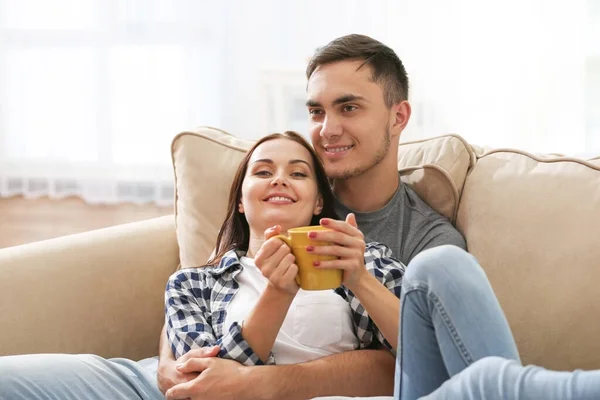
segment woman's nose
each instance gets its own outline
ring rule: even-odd
[[[271,183],[272,186],[279,186],[277,185],[287,186],[287,182],[284,176],[280,175],[275,175],[272,180]]]

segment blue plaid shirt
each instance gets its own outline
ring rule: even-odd
[[[245,252],[231,250],[226,253],[218,265],[199,268],[191,268],[178,271],[171,276],[166,286],[165,301],[165,313],[168,338],[175,358],[179,358],[193,348],[217,345],[221,346],[219,357],[235,360],[245,365],[276,364],[272,352],[264,364],[242,336],[241,324],[234,322],[227,332],[223,331],[227,306],[240,287],[235,277],[242,269],[239,259]],[[404,265],[392,257],[391,251],[387,246],[377,243],[368,243],[365,252],[365,265],[367,270],[382,282],[384,286],[400,298],[402,279],[405,269]],[[359,348],[365,348],[380,342],[391,352],[396,352],[384,337],[353,293],[342,285],[334,291],[347,301],[352,311],[352,317],[359,343]]]

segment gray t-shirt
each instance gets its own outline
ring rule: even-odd
[[[426,203],[406,184],[400,183],[395,195],[382,209],[372,212],[357,212],[348,208],[336,199],[335,211],[341,219],[345,219],[346,215],[351,212],[355,214],[358,226],[365,236],[365,242],[377,242],[385,244],[392,250],[393,256],[406,265],[421,251],[438,246],[448,244],[455,245],[466,250],[466,243],[464,238],[456,229],[447,218],[440,215]],[[408,229],[402,236],[405,225]],[[407,238],[403,246],[402,240],[403,237]],[[405,216],[408,222],[404,222]]]

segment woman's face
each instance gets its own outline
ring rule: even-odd
[[[283,232],[295,227],[309,225],[313,215],[318,215],[322,207],[322,201],[318,189],[312,157],[308,150],[298,143],[292,140],[281,138],[264,142],[256,148],[249,161],[242,186],[242,196],[239,206],[239,211],[244,213],[249,225],[251,236],[262,238],[266,229],[275,225],[281,225]]]

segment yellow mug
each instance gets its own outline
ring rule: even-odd
[[[288,236],[282,235],[274,236],[285,242],[290,248],[294,256],[299,271],[296,277],[296,281],[303,290],[316,290],[335,289],[341,285],[343,276],[343,271],[339,269],[320,269],[314,267],[313,262],[338,259],[334,256],[313,254],[306,251],[307,246],[331,245],[333,243],[315,240],[308,237],[309,231],[321,231],[329,229],[321,226],[305,226],[288,230]]]

